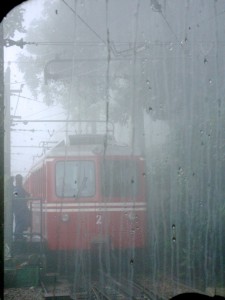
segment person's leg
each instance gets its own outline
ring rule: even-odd
[[[15,218],[15,232],[14,237],[15,235],[15,240],[22,239],[23,237],[23,221],[17,218]]]

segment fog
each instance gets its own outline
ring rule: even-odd
[[[124,0],[33,1],[16,6],[3,20],[4,38],[18,42],[4,48],[5,62],[5,182],[18,173],[23,174],[25,186],[33,198],[39,198],[39,210],[31,207],[33,219],[32,228],[38,231],[51,254],[44,253],[48,259],[56,256],[56,263],[49,268],[70,277],[73,293],[92,287],[94,281],[99,290],[110,284],[107,275],[123,283],[124,278],[137,282],[144,288],[144,281],[149,290],[166,298],[174,296],[181,292],[179,284],[185,285],[189,291],[198,291],[210,295],[219,294],[224,296],[225,224],[224,184],[225,174],[225,109],[224,88],[225,0],[187,0],[183,1],[153,0],[132,1]],[[5,241],[13,248],[12,208],[9,190],[6,186],[5,201]],[[37,184],[41,189],[35,188],[35,176],[40,170],[43,181]],[[69,220],[60,220],[60,213],[69,214]],[[41,214],[44,225],[37,225]],[[55,211],[58,221],[53,221],[52,216]],[[130,286],[130,293],[135,297],[134,292]],[[73,186],[68,190],[66,184]]]

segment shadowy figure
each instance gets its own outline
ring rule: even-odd
[[[30,226],[31,220],[31,216],[30,211],[27,204],[27,199],[30,195],[29,194],[23,187],[23,179],[22,175],[18,174],[15,177],[15,184],[13,194],[13,211],[15,218],[15,230],[14,234],[16,240],[21,239],[23,239],[23,232],[29,228]]]

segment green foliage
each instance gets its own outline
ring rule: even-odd
[[[5,18],[4,21],[4,37],[7,38],[13,38],[15,35],[16,31],[20,32],[21,33],[26,33],[25,27],[23,26],[23,22],[24,20],[23,15],[25,10],[19,6],[12,10],[11,10]]]

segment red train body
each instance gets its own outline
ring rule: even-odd
[[[32,211],[32,236],[39,235],[47,245],[49,250],[89,250],[97,244],[106,244],[112,249],[144,248],[146,241],[146,206],[144,161],[142,157],[133,155],[128,148],[114,145],[109,145],[105,148],[97,142],[88,145],[80,136],[80,141],[68,146],[62,143],[53,149],[36,165],[32,168],[26,179],[25,186],[34,199],[30,201],[30,207]]]

